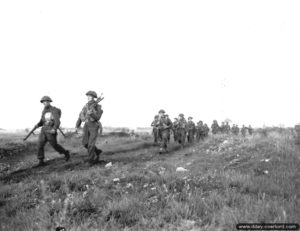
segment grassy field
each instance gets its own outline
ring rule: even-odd
[[[70,162],[66,162],[49,147],[46,153],[48,164],[45,168],[31,168],[36,162],[36,142],[35,138],[23,145],[19,137],[7,136],[1,138],[0,208],[1,230],[53,230],[57,227],[64,227],[69,230],[234,230],[237,223],[254,222],[299,223],[300,213],[300,148],[294,142],[292,133],[288,130],[266,134],[257,134],[246,138],[222,135],[210,136],[206,141],[182,148],[171,141],[169,154],[158,155],[158,147],[152,145],[151,137],[144,136],[136,138],[128,137],[107,136],[98,139],[97,143],[104,151],[100,164],[90,167],[83,163],[86,153],[80,145],[80,139],[75,137],[63,140],[63,145],[73,151]],[[104,167],[108,162],[112,162],[112,167]],[[175,171],[179,167],[183,167],[184,171]]]

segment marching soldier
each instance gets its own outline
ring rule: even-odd
[[[226,121],[225,128],[225,133],[228,134],[230,133],[231,128],[228,121],[227,123]]]
[[[170,143],[171,133],[172,127],[169,131],[168,136],[168,143]],[[171,121],[169,118],[169,115],[167,114],[165,115],[167,119]]]
[[[199,121],[197,124],[196,129],[196,139],[198,143],[199,141],[204,139],[205,135],[205,129],[203,123],[203,121]]]
[[[214,119],[212,126],[211,124],[211,129],[213,134],[217,134],[220,130],[220,128],[217,121],[215,120]]]
[[[243,125],[241,129],[241,133],[244,138],[246,136],[246,132],[247,128]]]
[[[152,127],[152,131],[154,139],[154,144],[157,144],[158,142],[158,132],[159,134],[158,130],[159,116],[157,115],[155,115],[154,120],[151,124]]]
[[[253,127],[252,129],[251,125],[248,126],[248,130],[250,137],[253,133]]]
[[[207,124],[205,122],[204,127],[205,135],[203,136],[208,137],[210,129],[209,128]]]
[[[38,144],[38,152],[37,157],[39,160],[38,166],[45,166],[46,164],[44,161],[45,156],[44,155],[44,148],[47,142],[49,142],[52,147],[59,153],[65,155],[65,160],[68,161],[70,157],[70,155],[69,151],[65,149],[60,145],[57,142],[57,131],[59,128],[60,124],[61,110],[51,105],[52,100],[49,96],[45,96],[39,101],[44,104],[44,107],[40,121],[35,125],[35,128],[42,127],[41,131],[39,135]]]
[[[180,113],[182,114],[179,114],[178,124],[177,135],[178,135],[177,138],[179,145],[180,143],[183,148],[185,144],[185,143],[187,128],[187,122],[185,118],[184,119],[184,114]]]
[[[97,148],[95,145],[98,134],[99,128],[99,121],[103,113],[101,106],[94,100],[98,97],[97,96],[96,92],[92,91],[88,91],[86,94],[88,99],[88,102],[83,108],[79,115],[79,117],[76,123],[76,129],[77,131],[80,127],[82,122],[84,122],[83,133],[83,137],[82,142],[83,146],[87,149],[88,153],[88,161],[90,165],[92,165],[99,161],[99,157],[102,152],[102,150]]]
[[[193,119],[192,117],[188,117],[188,122],[187,126],[188,132],[188,141],[189,143],[193,143],[194,142],[195,128],[196,130],[195,123],[191,120]]]
[[[220,129],[220,131],[223,135],[226,131],[226,129],[225,122],[222,122]]]
[[[167,147],[168,139],[171,127],[172,127],[172,123],[170,119],[165,116],[165,112],[162,108],[159,112],[159,120],[158,127],[160,135],[162,139],[161,140],[159,154],[161,154],[164,152],[168,152]]]
[[[175,142],[179,139],[177,138],[178,136],[178,127],[179,123],[178,118],[174,118],[173,126],[172,127],[173,137]]]

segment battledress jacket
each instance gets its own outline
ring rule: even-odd
[[[50,105],[50,106],[44,108],[43,112],[42,110],[42,115],[40,120],[37,124],[36,126],[38,127],[45,126],[50,128],[53,129],[57,130],[59,128],[60,124],[60,122],[61,110],[57,108]]]

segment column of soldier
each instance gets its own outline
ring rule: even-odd
[[[153,122],[151,124],[154,141],[155,144],[160,144],[159,153],[168,152],[167,145],[170,141],[171,135],[172,132],[174,141],[179,143],[183,148],[187,140],[188,143],[193,143],[196,137],[197,142],[205,139],[208,135],[210,130],[207,124],[200,120],[196,125],[193,121],[193,117],[189,117],[187,122],[185,118],[183,113],[179,114],[178,118],[174,118],[173,122],[170,120],[169,115],[165,113],[165,110],[161,109],[158,115],[155,115]],[[221,127],[215,119],[211,126],[211,130],[212,134],[222,133],[223,134],[230,134],[239,135],[240,130],[237,124],[233,124],[231,128],[228,122],[222,122]],[[252,136],[253,130],[250,124],[247,128],[243,125],[241,129],[241,133],[245,138],[247,130],[250,136],[251,134]]]

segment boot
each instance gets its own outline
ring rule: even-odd
[[[42,167],[47,165],[44,161],[43,159],[39,159],[39,163],[35,166],[38,167]]]

